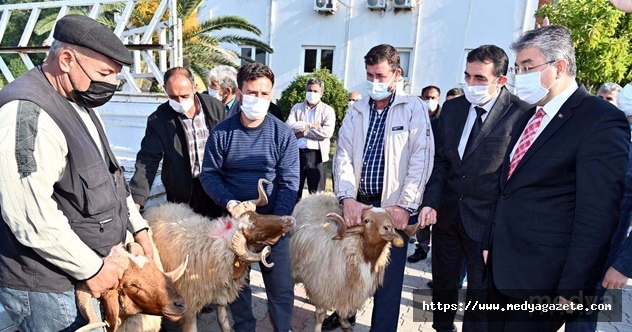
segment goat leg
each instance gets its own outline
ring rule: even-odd
[[[222,332],[232,332],[234,331],[230,323],[226,308],[226,306],[221,305],[217,305],[217,310],[218,322],[220,326]]]
[[[197,327],[197,317],[196,313],[191,314],[193,315],[188,314],[183,317],[181,323],[182,331],[185,332],[198,332]]]
[[[94,323],[88,324],[76,330],[75,332],[87,332],[96,329],[100,329],[107,326],[107,323],[105,322],[96,322],[98,323]]]
[[[317,307],[315,313],[315,319],[314,332],[321,332],[322,330],[322,325],[324,321],[326,313],[326,309],[322,307]]]
[[[343,332],[352,332],[353,328],[349,322],[348,319],[348,317],[344,317],[340,316],[340,322],[341,328]]]

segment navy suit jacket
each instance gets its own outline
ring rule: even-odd
[[[435,153],[433,170],[425,190],[422,206],[430,206],[438,212],[435,228],[448,229],[455,226],[457,222],[461,222],[468,236],[475,241],[481,242],[487,224],[491,216],[493,205],[499,195],[500,171],[503,159],[511,138],[515,123],[530,109],[530,105],[524,102],[504,88],[502,88],[483,125],[477,136],[473,138],[472,147],[464,152],[463,158],[459,157],[458,148],[471,105],[464,96],[458,97],[444,103],[441,115],[433,123],[433,130],[435,138]]]
[[[530,118],[535,113],[535,108],[519,121],[504,161],[501,176],[501,192],[489,230],[491,247],[489,261],[494,284],[499,291],[507,296],[521,299],[533,295],[524,291],[539,290],[538,294],[561,295],[568,299],[574,298],[582,291],[586,294],[594,291],[601,277],[610,246],[611,238],[619,222],[630,139],[630,130],[624,113],[607,102],[592,95],[582,86],[573,93],[531,146],[517,166],[511,178],[507,180],[510,152]]]

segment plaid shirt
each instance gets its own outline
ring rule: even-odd
[[[191,170],[192,177],[196,178],[199,176],[203,159],[206,142],[209,136],[209,130],[206,123],[204,113],[200,102],[197,96],[195,96],[196,114],[193,118],[189,118],[184,114],[179,115],[183,124],[188,145],[188,150],[190,158]]]
[[[386,119],[390,108],[394,99],[395,94],[393,93],[388,103],[381,112],[377,111],[374,100],[369,100],[370,112],[369,126],[365,142],[363,157],[363,162],[359,187],[359,192],[364,195],[376,195],[381,194],[383,186],[384,172],[385,163],[384,158],[384,135]]]

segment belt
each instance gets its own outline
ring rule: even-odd
[[[357,200],[360,201],[378,201],[382,199],[382,195],[381,193],[372,195],[365,195],[358,192],[357,195]]]

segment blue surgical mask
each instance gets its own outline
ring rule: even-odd
[[[367,91],[370,97],[374,100],[381,100],[385,99],[393,93],[389,89],[390,85],[396,76],[394,75],[388,82],[381,83],[383,82],[375,82],[367,80],[366,85]]]

